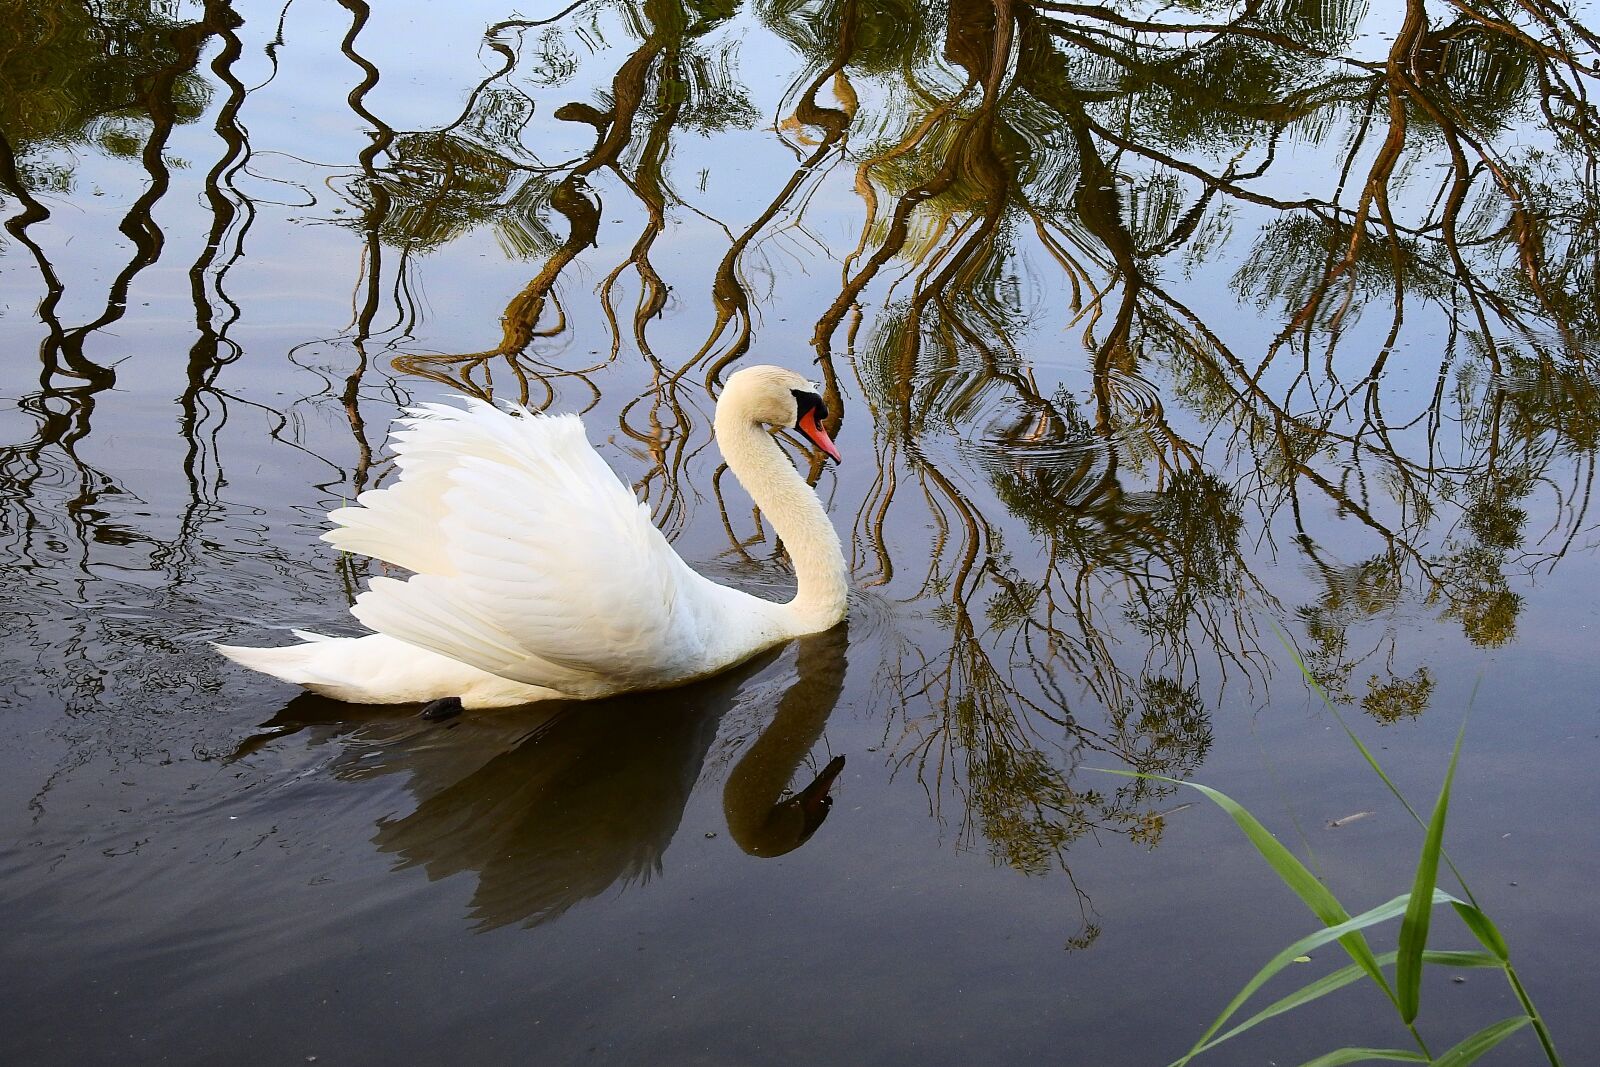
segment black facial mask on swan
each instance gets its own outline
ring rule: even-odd
[[[825,403],[817,393],[798,390],[792,390],[797,406],[796,428],[814,444],[837,463],[842,463],[842,457],[821,423],[829,416]]]

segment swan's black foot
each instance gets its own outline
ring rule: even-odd
[[[419,718],[431,722],[439,722],[446,721],[462,714],[464,708],[460,698],[452,696],[435,700],[426,705],[419,714]]]

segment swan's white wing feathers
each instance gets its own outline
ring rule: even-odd
[[[357,506],[333,513],[340,527],[326,537],[341,548],[372,554],[418,571],[410,580],[375,579],[353,608],[356,618],[376,630],[502,676],[579,695],[680,680],[705,661],[707,624],[722,602],[714,586],[688,568],[650,521],[649,514],[588,444],[577,416],[546,417],[505,411],[474,401],[464,410],[436,404],[412,413],[399,446],[402,476],[393,487],[362,494]]]
[[[491,406],[474,400],[467,410],[441,404],[423,404],[408,410],[398,429],[390,435],[390,444],[400,476],[393,485],[359,494],[357,506],[335,509],[329,516],[338,526],[323,538],[342,550],[373,557],[420,573],[454,573],[437,521],[443,513],[443,497],[451,486],[451,474],[463,458],[496,447],[496,438],[486,427],[474,425],[470,416],[480,411],[501,414]]]

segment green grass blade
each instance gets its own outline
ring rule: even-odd
[[[1332,713],[1345,733],[1371,768],[1385,785],[1421,826],[1423,820],[1394,782],[1390,779],[1373,754],[1345,722],[1330,697],[1300,656],[1298,651],[1281,630],[1276,630],[1280,641],[1293,660],[1306,683]]]
[[[1337,1050],[1306,1062],[1301,1067],[1341,1067],[1341,1065],[1379,1060],[1384,1061],[1426,1063],[1430,1062],[1427,1057],[1421,1054],[1404,1050],[1349,1047]]]
[[[1476,907],[1465,903],[1458,902],[1452,905],[1460,917],[1479,941],[1503,962],[1509,962],[1509,947],[1495,925],[1486,914]]]
[[[1160,780],[1194,789],[1205,795],[1225,811],[1243,831],[1252,844],[1284,882],[1323,923],[1330,927],[1349,922],[1350,916],[1334,895],[1245,808],[1226,794],[1204,785],[1156,775],[1106,769],[1103,773]],[[1340,942],[1348,954],[1398,1007],[1395,994],[1376,962],[1374,954],[1357,927]]]
[[[1499,932],[1478,907],[1469,885],[1446,851],[1441,848],[1441,858],[1455,876],[1463,894],[1471,904],[1457,904],[1458,912],[1482,943],[1501,958],[1509,981],[1519,1001],[1531,1019],[1548,1062],[1554,1067],[1561,1067],[1563,1062],[1556,1050],[1547,1026],[1533,1004],[1509,959],[1509,950]],[[1318,696],[1352,743],[1379,778],[1419,825],[1424,826],[1421,817],[1384,771],[1371,751],[1364,745],[1339,712],[1337,707],[1309,669],[1286,634],[1274,624],[1273,629],[1310,689]],[[1474,700],[1477,689],[1475,684],[1473,692]]]
[[[1452,785],[1464,736],[1464,721],[1457,735],[1445,779],[1427,827],[1426,837],[1418,862],[1409,902],[1399,935],[1395,985],[1402,1020],[1409,1025],[1416,1019],[1420,1005],[1420,989],[1424,952],[1430,925],[1435,886]]]
[[[1503,968],[1503,962],[1493,954],[1465,951],[1440,951],[1430,950],[1424,952],[1422,961],[1426,964],[1460,969],[1471,968]],[[1381,962],[1385,957],[1379,957]]]
[[[1320,978],[1279,1000],[1195,1050],[1190,1056],[1207,1051],[1269,1019],[1287,1012],[1353,983],[1364,976],[1364,971],[1355,963]],[[1501,961],[1489,953],[1446,951],[1428,951],[1423,954],[1424,964],[1454,968],[1501,968]],[[1380,967],[1395,963],[1397,952],[1388,952],[1375,957]]]
[[[1350,964],[1311,983],[1283,998],[1190,1053],[1190,1056],[1209,1050],[1269,1019],[1303,1005],[1346,986],[1364,977],[1365,973],[1359,965]],[[1384,962],[1384,957],[1378,957],[1380,963]]]
[[[1296,665],[1305,683],[1317,696],[1368,765],[1419,826],[1426,828],[1422,817],[1383,769],[1376,757],[1348,724],[1324,688],[1316,679],[1286,634],[1274,624],[1273,628],[1284,648]],[[1441,856],[1456,878],[1464,895],[1475,904],[1475,900],[1461,873],[1455,866],[1448,853],[1441,849]],[[1468,702],[1469,709],[1475,701],[1477,687],[1475,683],[1472,696]]]
[[[1511,1034],[1534,1021],[1529,1016],[1521,1015],[1499,1021],[1470,1036],[1444,1053],[1434,1061],[1436,1067],[1463,1067],[1474,1062]]]
[[[1554,1067],[1563,1067],[1563,1062],[1554,1046],[1553,1037],[1550,1033],[1546,1024],[1537,1010],[1512,965],[1506,961],[1504,968],[1508,981],[1527,1015],[1530,1019],[1549,1063]]]
[[[1272,977],[1293,963],[1296,958],[1337,940],[1341,941],[1351,933],[1393,918],[1403,913],[1409,897],[1402,895],[1342,923],[1319,930],[1296,941],[1276,954],[1234,997],[1188,1053],[1171,1067],[1181,1067],[1192,1059],[1255,992]],[[1445,903],[1456,899],[1441,891],[1436,891],[1436,902]],[[1373,956],[1372,963],[1377,966],[1377,958]]]

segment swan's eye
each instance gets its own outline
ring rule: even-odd
[[[822,399],[817,393],[799,390],[791,390],[797,404],[796,422],[802,421],[808,412],[815,411],[818,422],[828,419],[828,411]]]

